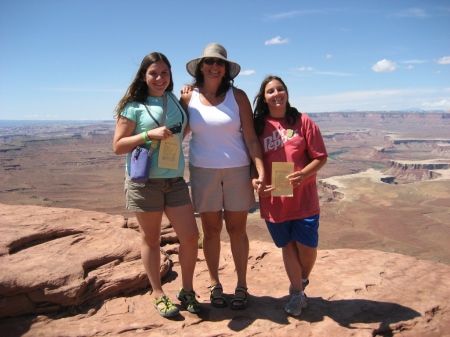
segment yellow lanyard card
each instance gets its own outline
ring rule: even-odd
[[[181,146],[179,138],[175,136],[160,141],[160,145],[158,159],[158,168],[174,169],[174,170],[178,169]]]

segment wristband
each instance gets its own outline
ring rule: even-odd
[[[146,132],[143,132],[142,134],[142,138],[145,143],[147,143]]]

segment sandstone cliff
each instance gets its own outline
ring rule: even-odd
[[[450,162],[447,160],[438,159],[434,160],[426,160],[418,161],[402,160],[389,160],[387,164],[387,168],[383,172],[386,174],[394,176],[397,180],[412,181],[419,181],[439,178],[441,175],[438,170],[448,170],[450,167]]]

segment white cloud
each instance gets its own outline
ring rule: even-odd
[[[410,65],[409,65],[405,68],[409,70],[414,68],[414,66]]]
[[[331,72],[320,71],[316,72],[316,74],[323,75],[338,76],[342,77],[349,76],[353,76],[353,74],[349,73],[335,72]]]
[[[450,98],[448,98],[449,88],[441,90],[422,88],[423,89],[366,90],[346,92],[338,92],[326,95],[308,96],[296,96],[294,91],[290,89],[290,104],[306,112],[321,112],[340,111],[350,109],[358,111],[392,111],[408,109],[414,107],[420,107],[431,110],[437,110],[448,109],[445,104],[449,104]],[[437,102],[435,103],[424,103],[425,102]]]
[[[241,76],[246,76],[254,74],[256,72],[253,70],[244,70],[246,71],[242,71],[238,74]]]
[[[450,107],[450,101],[445,99],[442,100],[437,102],[429,103],[422,103],[423,106],[432,108],[441,107]]]
[[[425,60],[404,60],[406,61],[401,61],[401,63],[406,64],[420,64],[428,62]]]
[[[278,36],[269,40],[265,41],[265,45],[280,44],[284,44],[289,42],[289,38],[281,39],[281,36]]]
[[[443,57],[437,60],[437,63],[440,64],[450,64],[450,56],[446,56],[444,57]]]
[[[304,71],[312,71],[315,69],[312,67],[301,67],[296,69],[299,69],[297,70]]]
[[[328,59],[332,58],[334,56],[331,54],[327,54],[326,57]]]
[[[317,14],[321,12],[317,10],[302,10],[300,11],[294,11],[276,14],[267,16],[266,19],[271,20],[278,20],[283,19],[296,17],[302,15],[304,15]]]
[[[397,67],[396,63],[386,59],[382,59],[384,60],[379,61],[374,65],[372,66],[372,70],[375,72],[391,72],[395,71]]]
[[[389,16],[398,17],[407,17],[420,18],[424,18],[429,16],[423,9],[419,8],[415,7],[417,8],[413,8],[407,9],[403,11],[398,12],[391,15]]]

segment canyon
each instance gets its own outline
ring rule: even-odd
[[[299,328],[314,336],[332,333],[343,336],[388,335],[413,336],[444,336],[450,329],[447,304],[450,269],[450,113],[361,112],[357,113],[318,113],[309,115],[320,127],[329,155],[328,164],[317,174],[321,205],[319,255],[308,294],[312,303],[299,319],[286,318],[281,308],[287,287],[280,253],[275,247],[260,216],[257,203],[248,216],[248,231],[252,255],[249,261],[249,284],[254,305],[252,311],[243,313],[218,312],[208,307],[206,267],[200,248],[197,279],[198,294],[207,307],[205,315],[199,317],[186,315],[183,322],[171,322],[154,316],[149,324],[144,317],[155,314],[146,294],[148,284],[139,261],[138,234],[133,214],[125,210],[123,192],[124,156],[116,156],[112,151],[113,121],[0,121],[0,231],[0,264],[5,272],[1,279],[0,332],[5,336],[43,336],[132,335],[149,332],[156,335],[188,333],[211,337],[213,329],[218,329],[218,335],[291,335]],[[162,269],[167,288],[173,293],[180,281],[176,239],[169,231],[162,245]],[[224,283],[230,292],[233,285],[233,272],[227,236],[224,232]],[[108,243],[112,239],[124,251],[113,258]],[[269,274],[283,281],[266,286],[264,280]],[[93,239],[102,252],[85,244]],[[189,136],[182,147],[187,159]],[[340,309],[354,305],[347,315]],[[70,266],[64,266],[68,259],[75,262]],[[186,169],[185,178],[189,182],[189,173]],[[426,285],[417,289],[414,284]]]

